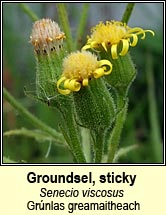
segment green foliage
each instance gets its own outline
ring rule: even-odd
[[[110,153],[108,157],[103,157],[103,162],[136,163],[161,163],[163,158],[162,155],[162,133],[161,129],[163,126],[163,64],[161,61],[163,52],[161,30],[159,28],[154,38],[149,38],[141,42],[136,49],[132,50],[131,55],[136,65],[138,75],[132,86],[128,96],[129,100],[120,108],[117,117],[117,121],[121,126],[117,127],[113,123],[114,128],[111,136],[107,133],[102,136],[99,132],[95,137],[93,133],[81,127],[76,115],[72,115],[72,104],[70,98],[66,101],[60,98],[59,101],[60,106],[64,105],[70,107],[58,110],[58,105],[55,105],[54,100],[45,101],[45,104],[29,97],[25,97],[24,90],[24,86],[28,89],[35,89],[35,63],[32,48],[28,42],[33,21],[40,17],[49,16],[50,9],[47,3],[39,4],[5,3],[3,6],[3,40],[4,48],[3,52],[4,56],[4,85],[11,93],[14,97],[20,99],[14,99],[4,88],[4,99],[3,128],[4,132],[3,143],[3,152],[4,158],[3,162],[8,163],[72,163],[76,162],[83,163],[86,161],[90,162],[94,162],[91,154],[94,153],[91,142],[96,143],[108,135],[108,139],[114,143],[110,148]],[[83,44],[83,39],[88,31],[85,27],[88,26],[88,14],[89,4],[80,4],[82,12],[74,34],[71,26],[72,18],[70,13],[70,4],[61,4],[51,4],[56,12],[52,16],[58,18],[68,40],[67,45],[68,52],[80,48]],[[133,4],[129,4],[122,19],[127,22],[133,9]],[[95,145],[96,151],[101,152],[102,148]],[[77,12],[73,16],[79,15],[76,5],[73,10]],[[35,93],[26,90],[27,94],[35,95]],[[101,157],[95,159],[96,163],[101,161]],[[131,71],[131,81],[133,78],[133,71]],[[15,108],[13,112],[9,103]],[[111,148],[114,144],[116,145],[113,150]],[[77,144],[81,141],[83,146]],[[114,20],[114,17],[109,18]]]

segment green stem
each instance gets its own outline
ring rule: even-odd
[[[35,13],[24,3],[19,3],[20,8],[34,21],[38,20],[39,19]]]
[[[148,87],[148,91],[149,109],[149,115],[151,130],[151,141],[154,155],[155,159],[155,162],[159,163],[162,162],[162,142],[160,134],[160,128],[158,120],[157,107],[154,90],[155,91],[153,72],[153,59],[151,54],[149,53],[147,54],[146,69],[147,79]]]
[[[101,132],[95,132],[94,149],[95,156],[94,161],[96,163],[101,163],[103,156],[104,147],[105,133],[104,131],[99,131]]]
[[[66,36],[67,42],[68,51],[72,51],[73,47],[72,35],[71,33],[68,17],[67,12],[65,6],[65,4],[63,3],[57,3],[57,8],[59,17],[59,21],[60,21]]]
[[[135,3],[128,3],[126,7],[125,11],[121,20],[122,22],[127,24],[133,10]]]
[[[45,132],[47,133],[55,139],[57,143],[62,144],[64,141],[63,136],[58,132],[45,124],[33,115],[28,111],[18,102],[16,100],[4,87],[3,89],[3,94],[5,99],[26,119],[30,121],[33,125]]]
[[[82,40],[83,35],[85,31],[85,27],[87,22],[88,14],[89,7],[89,3],[84,3],[82,10],[80,19],[78,28],[76,29],[78,29],[76,35],[75,45],[75,49],[79,49],[80,48],[79,45],[80,42],[78,41]]]
[[[86,163],[86,161],[85,157],[83,153],[83,150],[81,146],[80,141],[78,137],[78,131],[74,120],[73,118],[68,120],[69,124],[68,125],[68,129],[71,141],[70,144],[72,150],[72,154],[73,153],[75,158],[76,158],[77,163]]]
[[[90,130],[83,127],[81,127],[81,131],[82,143],[83,150],[87,163],[91,163],[92,162],[91,147],[91,139]]]
[[[72,153],[77,163],[86,163],[86,161],[81,144],[79,132],[78,127],[76,124],[73,114],[72,105],[66,101],[66,104],[64,104],[68,107],[66,111],[64,108],[61,112],[63,116],[63,120],[61,123],[61,129],[64,136],[66,140],[66,141],[70,147]]]
[[[120,111],[119,112],[117,115],[115,122],[115,124],[112,131],[109,142],[108,154],[107,163],[112,163],[114,159],[116,151],[117,151],[119,144],[121,134],[126,117],[128,103],[126,100],[124,103],[124,97],[122,96],[118,96],[118,101],[117,106]]]

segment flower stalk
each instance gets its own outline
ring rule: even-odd
[[[32,33],[30,37],[30,41],[34,48],[34,52],[36,60],[36,91],[38,99],[46,103],[50,106],[58,108],[61,114],[62,118],[62,122],[59,123],[63,134],[66,141],[74,157],[76,162],[81,163],[86,163],[85,158],[83,154],[79,137],[79,130],[74,120],[73,109],[73,105],[69,98],[63,97],[65,96],[59,94],[56,88],[56,84],[61,74],[62,68],[62,62],[65,55],[65,52],[63,48],[63,39],[65,39],[65,35],[60,29],[57,23],[49,19],[42,19],[35,22],[33,26]]]
[[[145,30],[141,28],[137,27],[133,28],[127,26],[127,22],[131,14],[134,4],[128,4],[125,13],[123,17],[124,23],[122,22],[112,20],[105,23],[100,22],[100,23],[91,29],[91,34],[92,35],[88,36],[87,43],[83,46],[82,50],[90,50],[99,54],[100,59],[105,59],[109,60],[112,64],[112,71],[111,75],[103,77],[105,80],[115,93],[116,115],[114,124],[111,132],[108,136],[109,136],[107,155],[108,157],[107,162],[113,162],[114,157],[119,144],[120,137],[125,120],[127,112],[128,100],[128,90],[136,76],[136,72],[135,67],[128,52],[130,47],[134,47],[137,45],[139,37],[141,34],[141,39],[145,39],[146,33],[149,32],[154,36],[154,32],[151,30]]]
[[[128,101],[125,101],[125,104],[124,101],[123,96],[118,98],[118,107],[120,110],[116,117],[115,124],[110,135],[110,137],[108,141],[108,150],[107,159],[107,163],[112,163],[114,159],[116,153],[119,146],[120,137],[121,135],[125,120],[126,120],[127,110],[128,105]]]
[[[80,131],[75,121],[73,113],[73,108],[71,104],[69,102],[71,101],[65,101],[65,105],[67,106],[67,109],[63,108],[61,114],[62,112],[62,117],[63,117],[61,122],[60,123],[60,127],[65,139],[69,146],[69,148],[71,152],[73,155],[74,159],[76,163],[86,163],[86,160],[84,155],[83,152],[82,148],[81,143]]]

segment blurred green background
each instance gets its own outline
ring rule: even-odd
[[[119,159],[119,163],[159,163],[163,162],[163,139],[164,133],[163,129],[164,125],[163,114],[163,90],[164,86],[163,63],[163,3],[136,3],[136,4],[130,19],[128,25],[132,27],[140,27],[146,29],[150,29],[155,31],[155,37],[152,37],[148,32],[145,40],[139,40],[138,45],[134,48],[129,48],[138,73],[136,79],[132,85],[129,92],[129,106],[127,119],[123,131],[120,144],[121,147],[129,146],[135,144],[140,147]],[[34,89],[35,79],[35,61],[32,48],[29,39],[33,22],[21,9],[19,3],[3,3],[3,84],[19,102],[24,105],[27,109],[49,125],[58,129],[58,112],[41,103],[35,101],[25,96],[23,88]],[[50,142],[39,142],[33,139],[22,136],[11,136],[9,137],[3,137],[3,155],[18,162],[39,163],[73,163],[71,153],[59,147],[51,145],[50,155],[46,156]],[[127,3],[90,3],[87,25],[81,42],[84,44],[87,34],[90,34],[90,28],[95,25],[100,21],[113,20],[121,20],[124,11]],[[25,127],[31,129],[32,125],[23,118],[12,108],[8,102],[4,100],[3,105],[3,131]],[[26,3],[36,14],[40,18],[48,17],[59,22],[56,7],[56,3]],[[80,14],[82,9],[83,3],[66,3],[70,23],[73,36],[75,35]]]

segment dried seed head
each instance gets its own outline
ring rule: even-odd
[[[30,37],[30,41],[34,47],[35,52],[39,55],[42,54],[49,54],[49,53],[54,51],[58,52],[59,50],[62,46],[63,39],[65,38],[65,34],[62,32],[61,32],[59,27],[58,24],[50,19],[46,18],[48,19],[43,18],[43,19],[36,21],[33,25],[32,32]]]

